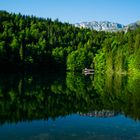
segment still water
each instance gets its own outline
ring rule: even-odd
[[[139,140],[140,138],[140,77],[132,76],[112,75],[108,76],[104,75],[95,75],[87,76],[79,74],[73,74],[69,73],[65,74],[47,74],[44,73],[40,74],[0,74],[0,140],[69,140],[73,139],[78,140]]]

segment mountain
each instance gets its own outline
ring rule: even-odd
[[[127,25],[122,25],[124,24],[117,23],[106,21],[98,21],[100,22],[96,21],[91,21],[93,22],[83,22],[74,24],[74,26],[82,28],[88,28],[93,30],[102,31],[107,31],[112,32],[123,31],[127,32],[128,29],[132,29],[132,30],[139,26],[140,26],[140,21],[135,22]]]
[[[134,29],[140,26],[140,21],[136,21],[136,22],[129,24],[125,27],[125,31],[127,29],[135,30]]]
[[[107,21],[103,21],[97,22],[98,21],[94,21],[90,22],[85,22],[73,24],[77,27],[83,28],[87,28],[99,31],[118,31],[124,29],[125,26],[121,24]]]

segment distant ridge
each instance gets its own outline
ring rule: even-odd
[[[83,22],[74,24],[74,26],[81,28],[87,28],[98,31],[105,31],[112,32],[123,31],[127,31],[129,29],[134,29],[138,26],[140,26],[140,21],[135,22],[127,25],[125,25],[118,23],[106,21],[98,21],[100,22],[96,21],[91,21],[93,22]]]

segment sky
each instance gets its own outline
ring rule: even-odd
[[[9,12],[15,13],[19,13],[27,15],[33,15],[39,17],[48,18],[52,18],[53,20],[58,19],[63,22],[73,23],[77,23],[87,21],[108,21],[120,23],[126,25],[134,22],[140,20],[140,0],[0,0],[0,10],[5,10]]]

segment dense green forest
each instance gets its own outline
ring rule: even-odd
[[[128,32],[126,33],[122,32],[118,32],[111,36],[108,36],[104,41],[101,48],[96,55],[94,59],[95,65],[95,70],[96,68],[97,72],[116,73],[133,73],[138,74],[140,71],[140,29],[139,27],[134,30],[128,30]]]
[[[94,68],[98,72],[102,73],[107,72],[111,73],[116,72],[123,73],[130,72],[128,73],[135,72],[135,73],[139,72],[140,66],[140,27],[133,31],[129,30],[127,33],[121,32],[114,33],[104,32],[98,32],[93,30],[78,28],[70,24],[66,23],[62,23],[57,19],[54,21],[48,18],[48,19],[39,18],[32,16],[27,16],[19,14],[9,13],[5,11],[0,11],[0,67],[4,69],[8,67],[19,70],[25,69],[42,68],[53,69],[58,68],[56,69],[75,71],[81,71],[84,67],[90,68]]]
[[[67,23],[62,23],[57,20],[53,21],[50,19],[37,18],[33,16],[27,16],[19,14],[11,14],[1,10],[0,15],[0,66],[7,66],[12,65],[19,68],[28,67],[38,67],[40,66],[53,69],[54,67],[62,69],[66,69],[72,70],[81,71],[81,68],[86,67],[93,67],[93,61],[94,55],[100,47],[101,42],[105,39],[105,33],[101,32],[91,31],[87,29],[80,29],[73,26]]]

